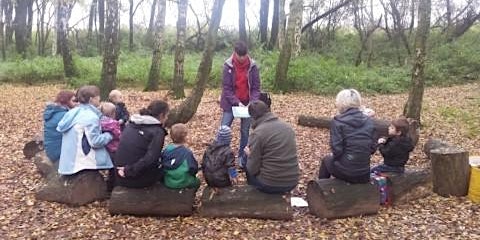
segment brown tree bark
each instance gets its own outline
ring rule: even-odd
[[[307,199],[309,206],[310,213],[321,218],[333,219],[354,216],[367,215],[377,213],[380,207],[380,198],[379,191],[376,186],[370,183],[360,184],[350,184],[338,179],[321,179],[314,181],[310,181],[307,186]]]
[[[290,3],[290,15],[288,20],[288,24],[287,28],[285,45],[281,51],[277,62],[276,69],[274,86],[276,90],[284,92],[288,91],[289,86],[287,76],[289,63],[291,58],[292,52],[295,46],[295,35],[297,31],[296,27],[300,24],[297,23],[301,21],[303,10],[303,0],[292,0]]]
[[[271,194],[263,193],[248,185],[244,185],[219,189],[215,194],[210,187],[205,188],[202,194],[201,201],[201,205],[199,209],[199,213],[201,217],[230,218],[234,217],[243,218],[271,219],[278,220],[291,220],[293,217],[293,208],[290,206],[289,195]]]
[[[415,60],[412,71],[412,77],[409,95],[407,102],[404,109],[404,114],[406,117],[414,119],[420,122],[425,80],[424,77],[424,72],[426,57],[426,53],[427,49],[426,44],[428,38],[430,27],[431,4],[431,0],[420,0],[418,12],[418,24],[415,39]]]
[[[99,55],[102,55],[104,51],[104,46],[103,46],[105,39],[105,0],[98,0],[98,21],[99,25],[98,32],[97,41],[98,51]]]
[[[159,89],[160,73],[162,53],[164,29],[165,25],[166,4],[166,0],[159,0],[158,5],[158,9],[155,25],[155,32],[154,45],[152,57],[152,61],[148,79],[147,84],[144,91],[156,91]]]
[[[270,50],[275,48],[277,45],[278,34],[279,26],[279,8],[280,0],[273,0],[274,5],[273,8],[273,15],[272,20],[271,35],[269,45],[269,47],[268,47]]]
[[[102,99],[108,99],[108,95],[110,91],[116,88],[117,72],[117,64],[119,53],[119,2],[116,0],[106,0],[106,24],[104,42],[104,48],[102,70],[100,84],[101,95]]]
[[[154,185],[146,188],[129,188],[118,186],[114,188],[111,195],[109,209],[110,214],[125,214],[141,216],[189,216],[193,214],[193,205],[195,201],[195,197],[196,189],[170,189],[159,183]]]
[[[57,10],[57,39],[59,40],[58,44],[59,44],[61,54],[63,59],[64,71],[66,78],[70,78],[77,75],[77,71],[71,54],[70,49],[67,38],[68,32],[68,23],[70,16],[70,12],[72,8],[72,3],[68,3],[71,1],[65,0],[58,0],[57,5],[58,3]]]
[[[260,35],[260,43],[264,45],[265,48],[267,43],[268,25],[269,5],[270,0],[261,0],[260,13],[260,23],[259,27]]]
[[[35,195],[36,199],[46,201],[63,203],[74,206],[80,206],[99,200],[103,200],[108,198],[107,186],[102,176],[98,171],[90,170],[85,170],[73,175],[65,176],[56,174],[52,174],[47,181],[46,185],[41,188]]]
[[[238,0],[239,10],[239,39],[244,42],[247,43],[247,35],[245,23],[245,6],[245,0]]]
[[[202,97],[211,71],[214,54],[215,45],[216,45],[217,34],[221,19],[225,0],[215,0],[213,5],[205,48],[200,64],[197,71],[196,82],[195,86],[189,96],[177,107],[170,111],[166,125],[169,126],[179,122],[184,123],[188,122],[196,112]]]
[[[186,20],[187,16],[188,0],[179,0],[178,5],[177,33],[177,37],[176,44],[174,64],[175,67],[174,72],[174,76],[172,84],[172,89],[174,97],[178,99],[185,97],[184,86],[184,53],[185,49],[186,27]]]

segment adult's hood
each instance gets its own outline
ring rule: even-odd
[[[357,108],[351,108],[341,114],[336,115],[334,118],[338,121],[356,128],[363,126],[368,119],[369,117],[364,114]]]
[[[135,114],[131,116],[130,121],[131,122],[138,125],[161,125],[161,123],[158,119],[148,115],[146,115]]]
[[[49,121],[56,113],[61,112],[67,112],[68,110],[69,109],[65,107],[54,103],[48,103],[45,110],[43,114],[44,121]]]
[[[257,119],[253,119],[252,122],[252,129],[254,129],[260,125],[261,123],[269,121],[278,119],[277,115],[276,117],[272,112],[267,112],[262,116]]]
[[[57,129],[57,131],[62,132],[62,133],[67,131],[74,126],[77,122],[77,120],[76,122],[77,117],[81,117],[82,114],[85,114],[85,110],[88,110],[93,111],[99,118],[101,115],[101,113],[97,108],[90,104],[81,104],[67,112],[62,119],[58,124]]]

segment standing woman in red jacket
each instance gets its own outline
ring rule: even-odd
[[[260,82],[259,71],[255,61],[248,55],[248,49],[246,43],[239,41],[235,44],[234,51],[231,57],[226,60],[224,64],[223,74],[222,91],[220,103],[223,113],[221,124],[231,127],[234,117],[232,111],[232,106],[247,106],[251,102],[259,99],[260,95]],[[246,166],[246,159],[244,148],[247,146],[250,126],[250,118],[241,118],[240,129],[240,144],[238,153],[239,163],[242,168]]]

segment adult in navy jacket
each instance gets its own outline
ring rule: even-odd
[[[372,119],[361,111],[360,112],[361,98],[359,92],[353,89],[348,89],[338,92],[336,99],[336,106],[339,114],[334,117],[330,130],[330,145],[332,154],[326,156],[322,161],[319,173],[319,179],[328,178],[332,175],[337,178],[352,183],[367,183],[370,179],[370,159],[371,155],[375,150],[374,125]]]
[[[231,127],[234,117],[232,111],[232,106],[246,106],[251,102],[259,99],[260,95],[260,83],[259,70],[255,62],[248,54],[248,50],[247,46],[244,42],[240,41],[235,44],[234,51],[231,57],[226,60],[224,64],[223,75],[222,92],[220,102],[223,113],[221,124]],[[241,118],[240,130],[241,134],[240,139],[240,144],[238,154],[239,163],[241,167],[246,167],[246,159],[244,148],[247,146],[250,126],[250,118]]]

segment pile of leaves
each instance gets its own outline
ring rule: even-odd
[[[23,158],[22,151],[23,145],[42,129],[42,115],[45,103],[53,98],[64,86],[58,85],[33,86],[3,85],[0,89],[0,169],[0,192],[2,196],[0,203],[0,236],[5,239],[29,238],[48,239],[83,238],[94,239],[133,238],[150,239],[232,239],[291,239],[356,238],[368,239],[389,238],[397,239],[412,238],[452,238],[469,239],[480,238],[480,206],[473,203],[465,197],[444,198],[434,194],[406,205],[384,208],[377,215],[333,220],[320,219],[310,215],[306,209],[295,209],[294,219],[290,221],[272,221],[248,219],[205,219],[197,216],[172,218],[141,218],[129,216],[109,216],[106,202],[97,202],[81,207],[74,208],[61,204],[37,201],[34,197],[34,192],[43,183],[31,160]],[[471,155],[480,155],[480,134],[476,134],[480,123],[480,83],[460,86],[428,89],[425,93],[421,135],[420,140],[408,164],[410,168],[428,168],[429,161],[422,152],[423,144],[429,136],[438,137],[469,150]],[[334,116],[334,98],[297,93],[285,95],[273,95],[273,112],[293,126],[297,134],[298,155],[301,167],[301,180],[293,195],[305,198],[306,183],[317,175],[320,158],[329,152],[328,142],[329,134],[327,129],[317,129],[298,126],[296,122],[299,114],[318,116]],[[190,130],[188,144],[193,150],[197,159],[201,159],[206,144],[211,141],[220,122],[221,112],[217,102],[220,91],[210,90],[205,93],[196,115],[188,124]],[[375,110],[379,119],[391,119],[401,115],[407,94],[365,96],[364,104]],[[166,92],[144,93],[134,89],[123,90],[126,103],[130,111],[134,113],[154,99],[166,99]],[[234,147],[238,146],[239,124],[237,120],[234,124]],[[377,153],[372,159],[377,164],[381,159]],[[168,100],[172,106],[178,105],[178,101]]]

